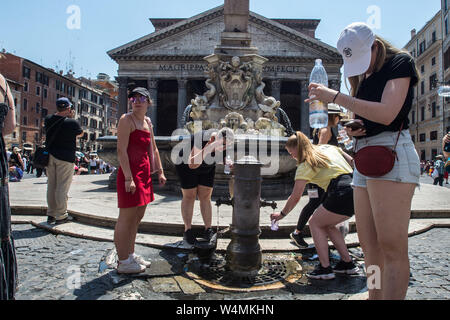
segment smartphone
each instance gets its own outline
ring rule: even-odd
[[[344,124],[344,126],[349,128],[353,130],[364,129],[364,124],[359,121],[355,120],[352,120]]]

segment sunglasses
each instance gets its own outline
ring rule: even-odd
[[[132,103],[142,103],[147,102],[147,97],[143,96],[138,96],[140,97],[133,97],[129,98],[129,101]]]

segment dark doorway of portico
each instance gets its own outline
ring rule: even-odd
[[[157,117],[157,136],[171,136],[173,131],[177,128],[177,115],[178,93],[178,84],[176,80],[161,80],[158,85],[158,100],[157,104],[158,108]]]
[[[287,114],[291,122],[292,126],[295,131],[301,131],[301,109],[300,111],[301,103],[301,94],[300,96],[301,90],[300,83],[295,81],[283,81],[281,87],[281,107]]]
[[[202,96],[207,90],[205,83],[206,80],[202,79],[204,80],[189,80],[187,84],[187,105],[190,105],[192,99],[195,99],[196,95]]]

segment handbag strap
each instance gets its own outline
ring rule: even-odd
[[[399,139],[402,131],[403,131],[404,123],[402,122],[400,129],[397,136],[396,142],[394,146],[393,150],[395,153],[396,148],[398,144]],[[358,141],[358,139],[356,139],[355,147],[354,149],[356,152]]]
[[[393,151],[395,152],[396,148],[398,144],[399,139],[402,131],[403,131],[404,124],[403,121],[399,131],[396,141]]]

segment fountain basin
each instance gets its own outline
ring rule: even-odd
[[[265,199],[276,199],[288,197],[292,191],[296,167],[296,160],[295,162],[284,148],[288,138],[254,135],[241,135],[237,134],[235,137],[235,160],[243,154],[256,153],[264,157],[257,157],[264,165],[262,169],[263,178],[262,182],[261,197]],[[173,148],[185,139],[189,139],[190,135],[175,135],[173,136],[156,136],[155,138],[160,154],[161,159],[167,180],[166,186],[160,188],[156,183],[154,186],[156,191],[172,192],[181,195],[181,186],[176,171],[175,165],[171,158]],[[102,149],[98,151],[98,156],[118,169],[119,163],[117,155],[117,137],[113,136],[105,136],[96,140],[102,145]],[[224,166],[221,164],[216,164],[216,170],[215,183],[213,197],[229,196],[229,191],[228,183],[232,176],[224,174]],[[276,172],[270,169],[270,164],[267,158],[274,154],[273,160],[276,164],[277,168]],[[112,181],[109,186],[114,189],[115,185]]]

